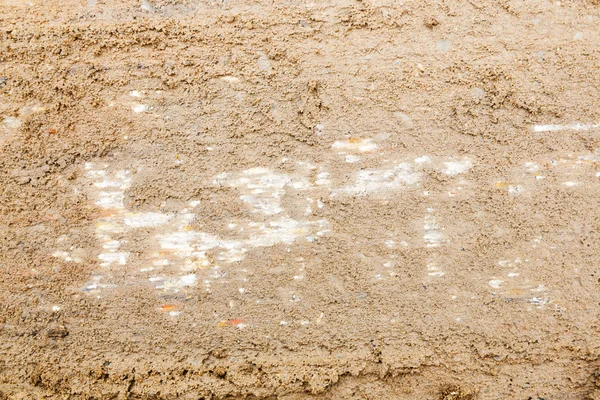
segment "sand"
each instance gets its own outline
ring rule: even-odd
[[[368,1],[302,2],[166,0],[116,1],[0,0],[0,399],[124,399],[600,399],[600,253],[600,124],[599,81],[600,9],[596,1]]]

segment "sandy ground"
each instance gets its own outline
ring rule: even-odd
[[[594,1],[488,0],[298,2],[169,0],[117,1],[0,0],[0,399],[442,399],[600,399],[600,252],[600,8]]]

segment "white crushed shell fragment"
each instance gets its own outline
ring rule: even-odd
[[[488,282],[489,286],[493,287],[491,288],[499,289],[503,281],[498,279],[493,279]]]
[[[325,315],[322,311],[319,316],[319,317],[316,318],[315,322],[318,324],[320,324],[322,321]]]
[[[194,274],[189,274],[181,277],[179,281],[182,286],[194,286],[197,280],[197,276]]]
[[[240,80],[240,79],[234,76],[229,75],[227,76],[223,76],[218,79],[220,79],[226,82],[231,83],[239,82]]]
[[[115,250],[119,248],[121,244],[121,242],[117,240],[111,240],[103,244],[103,247],[104,249]]]
[[[445,240],[443,234],[439,232],[435,231],[430,231],[424,234],[424,239],[427,245],[427,247],[437,247],[441,244],[445,242]]]
[[[464,173],[471,169],[473,165],[470,159],[465,158],[461,161],[454,161],[444,162],[445,167],[443,171],[445,174],[453,176]]]
[[[143,0],[141,5],[141,9],[148,12],[152,12],[153,11],[153,7],[151,3],[147,0]]]
[[[132,108],[135,113],[140,113],[145,112],[149,110],[149,106],[148,105],[140,104],[136,104],[138,105],[134,105]]]
[[[513,196],[518,195],[523,191],[523,188],[520,186],[512,186],[512,185],[508,187],[508,193]]]
[[[527,171],[530,172],[535,172],[539,170],[540,169],[539,165],[534,162],[526,162],[524,165]]]
[[[340,150],[347,150],[363,152],[367,152],[375,150],[378,147],[375,142],[371,139],[350,138],[350,139],[343,141],[337,141],[333,143],[332,148]]]
[[[445,275],[445,271],[444,273],[441,268],[434,263],[429,263],[427,266],[428,276],[436,277],[440,277]]]
[[[325,185],[329,185],[331,184],[331,180],[329,178],[330,174],[327,172],[322,172],[317,175],[317,179],[315,182],[316,185],[321,185],[319,186]]]
[[[127,259],[129,255],[129,252],[121,252],[117,253],[102,253],[98,255],[98,259],[105,262],[103,264],[109,265],[113,263],[116,263],[120,265],[124,265],[127,264]]]

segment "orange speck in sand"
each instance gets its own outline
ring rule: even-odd
[[[502,189],[507,188],[512,185],[514,184],[510,182],[497,182],[496,185],[497,188]]]
[[[223,320],[218,323],[217,327],[234,326],[239,325],[245,322],[245,320],[243,319],[232,319],[228,321]]]

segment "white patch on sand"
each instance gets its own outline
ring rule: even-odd
[[[359,171],[354,178],[354,183],[348,186],[333,190],[333,194],[339,192],[356,195],[363,195],[374,192],[397,190],[407,186],[416,184],[420,181],[421,177],[420,173],[414,170],[413,165],[409,163],[401,163],[390,169],[367,169]]]
[[[60,258],[64,259],[66,261],[70,261],[70,257],[68,252],[64,251],[56,251],[52,253],[52,255],[53,257]]]
[[[517,258],[513,260],[512,259],[498,261],[498,266],[503,269],[505,268],[510,270],[504,272],[509,279],[505,281],[494,276],[488,281],[488,285],[494,290],[494,296],[498,296],[506,302],[517,302],[526,303],[529,308],[534,307],[538,308],[542,307],[550,302],[547,287],[543,284],[532,282],[524,276],[519,270],[520,266],[524,263],[528,263],[529,259]],[[541,237],[536,237],[533,241],[537,243],[541,242]]]
[[[516,196],[522,193],[524,189],[523,188],[522,186],[518,185],[509,185],[508,190],[509,195],[514,196]]]
[[[526,162],[524,165],[527,171],[527,172],[534,173],[540,170],[540,166],[537,163],[533,162]]]
[[[367,152],[372,151],[378,148],[375,142],[371,139],[364,139],[352,138],[347,140],[341,141],[337,141],[333,143],[332,148],[338,150],[342,151],[363,152]]]
[[[82,263],[84,260],[86,252],[82,249],[75,249],[71,247],[70,251],[63,251],[59,250],[52,252],[52,256],[63,260],[66,262]],[[58,239],[57,242],[61,242]]]
[[[22,121],[18,118],[12,116],[8,116],[3,119],[3,124],[8,128],[15,129],[20,127],[22,123]]]
[[[121,191],[107,192],[103,191],[98,194],[98,200],[96,200],[95,204],[103,208],[111,209],[115,209],[117,208],[122,209],[123,207],[124,193]]]
[[[437,223],[435,216],[430,213],[424,218],[424,240],[428,248],[434,247],[438,247],[445,242],[445,236],[440,232],[440,228]]]
[[[452,161],[444,162],[444,166],[443,173],[447,174],[452,176],[468,172],[473,166],[473,164],[471,160],[467,158],[463,158],[463,160],[457,161]]]
[[[260,69],[266,72],[271,72],[271,62],[266,54],[259,52],[259,57],[257,61],[257,65],[258,65]]]
[[[106,242],[105,242],[103,246],[101,246],[105,249],[111,250],[115,250],[119,248],[121,244],[122,243],[118,240],[110,240]]]
[[[178,291],[186,287],[191,287],[195,286],[197,282],[197,278],[196,274],[188,274],[182,276],[178,278],[170,279],[161,279],[162,284],[156,287],[158,289],[169,289]]]
[[[152,12],[154,9],[151,3],[147,0],[142,0],[141,9],[148,12]]]
[[[240,81],[240,79],[234,76],[223,76],[219,78],[219,79],[229,83],[235,83]]]
[[[445,275],[445,274],[436,263],[428,263],[427,266],[427,270],[428,276],[436,277],[440,277]]]
[[[303,236],[308,242],[314,240],[314,236],[325,233],[329,231],[327,220],[307,221],[299,221],[285,217],[268,223],[258,222],[250,222],[243,232],[248,236],[243,239],[225,239],[207,233],[194,231],[176,232],[159,236],[161,249],[173,251],[175,255],[185,258],[192,258],[198,260],[206,260],[206,251],[213,249],[218,249],[218,260],[225,263],[231,263],[241,261],[249,250],[256,247],[267,247],[279,244],[291,244]]]
[[[254,212],[259,212],[268,215],[280,214],[283,210],[281,206],[281,197],[286,193],[286,187],[297,190],[303,190],[307,189],[311,186],[306,175],[296,175],[292,176],[285,174],[277,174],[266,168],[259,167],[246,170],[241,173],[224,173],[216,176],[213,181],[214,185],[225,185],[234,188],[238,188],[242,193],[239,199],[250,205],[254,208]]]
[[[429,254],[428,261],[426,264],[426,270],[429,277],[439,278],[445,275],[444,269],[440,266],[438,262],[441,258],[437,248],[446,243],[445,236],[441,233],[441,229],[438,224],[435,217],[433,208],[428,208],[427,211],[428,212],[424,219],[424,234],[423,238],[427,249],[429,249]]]
[[[129,226],[133,228],[148,227],[157,227],[166,224],[172,217],[172,215],[162,213],[152,212],[148,212],[144,213],[126,213],[124,220],[125,225]]]
[[[141,104],[137,104],[133,106],[132,105],[132,110],[136,113],[141,113],[146,112],[151,108],[147,105]]]
[[[323,186],[327,186],[331,185],[331,180],[329,179],[330,175],[328,172],[322,172],[317,175],[317,179],[315,182],[316,185]]]
[[[117,267],[127,265],[134,256],[148,266],[127,273],[128,281],[151,282],[157,289],[178,292],[204,281],[205,290],[210,291],[211,281],[225,277],[219,265],[240,262],[251,249],[282,244],[290,245],[298,240],[313,242],[330,231],[327,220],[297,220],[289,217],[281,205],[281,200],[288,190],[305,191],[318,187],[309,182],[309,178],[316,167],[307,162],[298,162],[298,173],[288,175],[273,172],[266,168],[258,167],[239,172],[219,174],[214,180],[215,185],[226,185],[240,191],[242,202],[250,205],[255,212],[262,214],[258,221],[246,220],[223,221],[224,226],[230,227],[232,237],[222,237],[218,235],[191,229],[190,224],[199,216],[193,211],[200,203],[199,199],[190,201],[178,212],[132,212],[125,207],[125,192],[129,189],[132,179],[129,171],[111,171],[108,164],[86,163],[86,182],[92,202],[104,210],[96,222],[96,235],[102,250],[98,256],[100,268],[86,285],[84,291],[94,291],[116,286],[108,283],[118,271]],[[150,229],[151,234],[140,241],[136,236],[136,229]],[[132,247],[143,242],[141,250],[129,247],[126,252],[121,248],[125,242]],[[312,197],[305,197],[308,210],[315,201]],[[56,252],[56,257],[69,257],[67,252]],[[210,268],[200,280],[199,271]],[[147,276],[152,271],[155,275]]]
[[[488,283],[492,288],[499,289],[501,285],[504,281],[497,279],[493,279],[488,282]]]
[[[98,259],[102,261],[101,266],[109,266],[115,263],[121,265],[125,265],[129,256],[129,252],[111,252],[107,253],[102,253],[98,255]]]
[[[555,124],[545,125],[536,125],[532,128],[534,132],[554,132],[566,130],[583,131],[591,130],[600,128],[600,124],[586,124],[577,122],[579,123],[575,123],[564,125]]]

